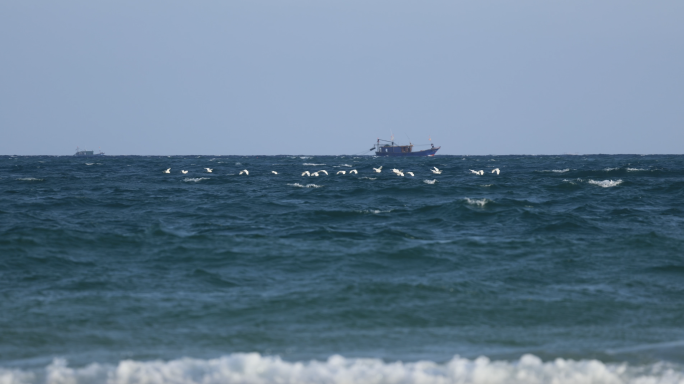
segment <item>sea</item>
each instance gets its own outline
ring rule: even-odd
[[[0,156],[0,384],[43,383],[84,384],[225,383],[492,383],[684,383],[684,155],[442,156],[419,158],[296,156]],[[306,170],[319,176],[301,176]]]

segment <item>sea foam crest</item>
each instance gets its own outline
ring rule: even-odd
[[[185,177],[184,182],[198,182],[203,180],[207,180],[210,179],[205,177],[201,177],[199,178],[186,178]]]
[[[323,186],[321,185],[311,184],[303,185],[298,183],[294,183],[292,184],[288,184],[286,185],[302,188],[319,188]]]
[[[602,181],[588,180],[588,183],[600,186],[604,188],[607,188],[616,186],[622,183],[624,181],[620,180],[604,180]]]
[[[481,199],[471,199],[466,197],[464,199],[468,204],[481,207],[484,207],[490,200],[485,198]]]
[[[262,356],[257,353],[236,354],[208,360],[185,358],[169,361],[152,361],[146,362],[125,360],[113,365],[95,363],[81,368],[70,368],[64,359],[56,359],[48,366],[36,372],[13,369],[0,369],[0,381],[13,384],[54,383],[111,383],[122,384],[135,383],[158,384],[167,383],[186,384],[252,383],[305,384],[334,383],[439,384],[456,383],[519,384],[538,384],[545,383],[568,384],[590,383],[598,384],[641,383],[681,383],[684,379],[682,369],[674,364],[658,363],[645,367],[632,367],[626,364],[605,363],[595,360],[567,360],[561,359],[545,362],[533,355],[524,355],[517,361],[492,361],[484,356],[473,360],[456,357],[443,364],[427,361],[386,363],[379,359],[348,359],[338,355],[332,356],[325,361],[287,362],[278,357]]]

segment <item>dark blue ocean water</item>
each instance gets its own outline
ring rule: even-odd
[[[404,159],[343,156],[214,157],[210,156],[141,157],[0,157],[0,382],[118,382],[242,382],[418,383],[481,382],[684,382],[684,156],[588,155],[584,156],[444,156]],[[325,169],[330,175],[303,178],[300,173]],[[415,177],[393,175],[392,168],[415,172]],[[435,165],[444,172],[436,176],[428,170]],[[335,173],[357,169],[358,175]],[[383,165],[381,174],[371,169]]]

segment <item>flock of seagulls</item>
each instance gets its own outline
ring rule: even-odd
[[[318,177],[322,173],[329,175],[326,170],[321,170],[313,172],[306,171],[301,174],[301,176],[314,177]],[[403,178],[406,174],[414,178],[414,173],[412,172],[400,170],[394,168],[390,171]],[[441,174],[444,172],[436,167],[434,167],[429,170],[434,174]],[[484,171],[480,170],[476,171],[471,169],[470,172],[480,176],[484,175]],[[249,175],[249,171],[245,169],[239,172],[239,175]],[[493,173],[500,174],[500,168],[495,168],[490,172]],[[381,173],[383,167],[373,168],[376,173]],[[336,173],[338,175],[345,175],[348,171],[341,170]],[[351,169],[348,174],[358,174],[357,169]],[[172,168],[168,168],[162,172],[168,174],[169,174]],[[208,173],[212,173],[214,169],[208,168],[204,168]],[[189,170],[181,170],[181,174],[187,174]],[[279,174],[275,171],[271,171],[272,174],[277,175]]]

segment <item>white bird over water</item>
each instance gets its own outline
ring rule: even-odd
[[[381,173],[382,167],[381,165],[379,168],[373,168],[374,171],[378,173]]]
[[[431,172],[435,174],[441,174],[442,172],[442,170],[440,170],[436,167],[432,167],[435,169],[431,169]]]
[[[500,172],[499,168],[496,168],[492,170],[492,173],[496,173],[498,176],[500,173]]]
[[[357,170],[352,170],[348,172],[351,174],[358,174]]]
[[[247,175],[249,175],[248,169],[247,171],[246,169],[241,171],[240,171],[239,175],[242,175],[243,173]]]
[[[172,168],[169,168],[165,170],[164,173],[168,173],[166,174],[170,173],[170,169]]]
[[[342,170],[341,170],[336,173],[339,174],[345,175],[346,173],[346,171]]]
[[[212,173],[213,169],[209,168],[204,168],[208,171],[206,172]]]
[[[186,170],[182,170],[180,171],[184,174],[187,174],[189,172]]]
[[[321,170],[316,173],[320,172],[325,173],[327,176],[328,174],[329,173],[325,170]]]
[[[272,171],[272,175],[273,174],[277,175],[278,173],[276,171]]]
[[[301,176],[310,176],[310,172],[308,171],[304,171],[306,172],[303,172]]]
[[[412,172],[406,172],[407,174],[413,177],[414,175],[414,173]]]
[[[482,175],[485,173],[481,170],[477,171],[473,170],[469,170],[473,173],[478,175]]]

